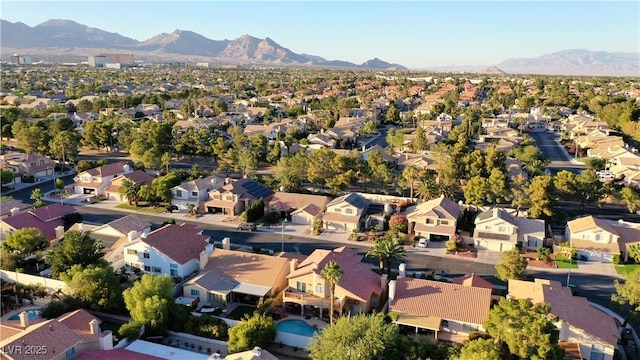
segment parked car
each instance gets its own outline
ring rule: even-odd
[[[178,211],[178,206],[174,205],[170,205],[166,206],[166,212],[172,213],[174,211]]]
[[[418,242],[418,247],[425,247],[425,249],[428,245],[428,239],[424,238],[420,238]]]
[[[258,228],[257,227],[255,223],[242,223],[238,225],[238,230],[243,230],[254,231]]]

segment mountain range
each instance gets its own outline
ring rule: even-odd
[[[399,64],[394,64],[375,58],[360,64],[339,60],[328,60],[320,56],[296,53],[280,45],[270,38],[261,39],[246,35],[233,40],[212,40],[192,31],[176,30],[171,33],[161,33],[143,42],[114,33],[90,27],[68,20],[50,20],[33,27],[20,22],[14,23],[0,19],[0,42],[3,54],[20,53],[53,58],[58,58],[62,55],[78,59],[103,52],[125,52],[134,54],[137,59],[151,59],[167,61],[207,61],[220,64],[246,64],[276,66],[312,66],[405,71],[409,69]],[[535,58],[509,59],[494,65],[430,67],[422,70],[443,71],[483,72],[488,68],[506,73],[521,74],[623,76],[640,76],[640,53],[623,53],[597,52],[578,49],[556,52]]]

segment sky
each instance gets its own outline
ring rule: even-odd
[[[320,56],[330,60],[345,60],[360,64],[375,57],[414,69],[453,65],[495,65],[510,58],[528,58],[568,49],[617,52],[640,52],[640,1],[473,1],[309,1],[136,1],[21,1],[1,0],[0,5],[0,18],[12,22],[22,22],[32,27],[51,19],[66,19],[142,41],[161,33],[170,33],[177,29],[193,31],[213,40],[234,39],[246,34],[260,38],[268,37],[294,52]]]

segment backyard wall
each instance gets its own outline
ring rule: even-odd
[[[26,285],[34,285],[39,284],[45,287],[48,292],[53,293],[59,290],[65,290],[68,286],[62,281],[56,280],[44,277],[39,276],[13,272],[13,271],[0,270],[0,278],[5,281],[13,283],[18,283]]]
[[[275,337],[274,343],[280,344],[281,343],[285,345],[297,347],[301,349],[309,349],[309,343],[312,338],[304,336],[283,332],[277,332],[276,339]]]

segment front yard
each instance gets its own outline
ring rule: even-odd
[[[577,261],[573,261],[569,262],[569,261],[555,259],[556,265],[556,267],[560,269],[578,269]]]
[[[621,275],[625,275],[634,271],[640,269],[640,264],[627,264],[625,265],[616,265],[615,268],[617,273]]]
[[[141,212],[155,213],[157,214],[164,213],[166,210],[164,206],[159,206],[155,207],[151,205],[138,205],[140,206],[130,205],[126,203],[125,203],[123,204],[117,205],[116,208],[128,210],[143,211]]]

